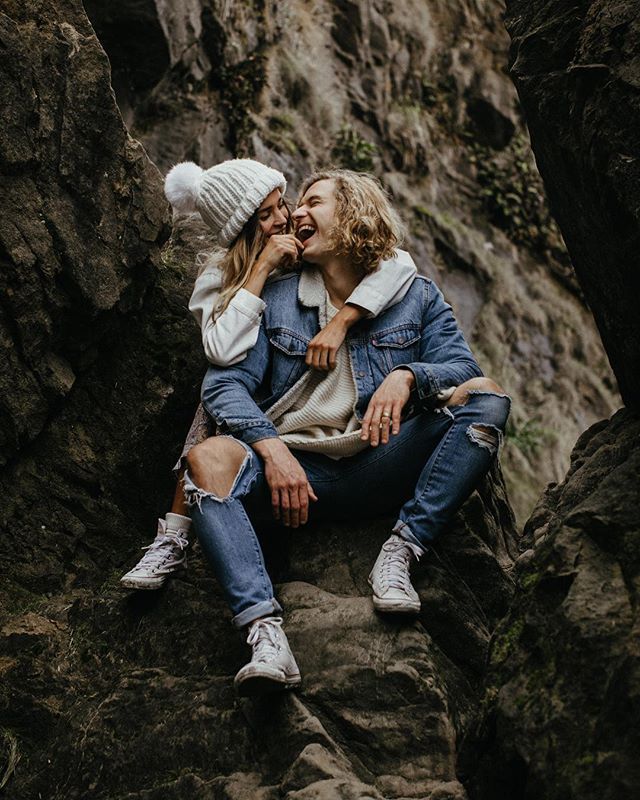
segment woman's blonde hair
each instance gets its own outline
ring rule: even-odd
[[[258,219],[258,209],[244,226],[240,233],[227,250],[220,249],[199,254],[196,259],[200,274],[208,265],[215,264],[222,273],[222,289],[213,310],[213,318],[218,317],[224,312],[233,298],[249,279],[251,269],[267,242],[267,238],[260,227]],[[285,200],[284,204],[287,210],[287,221],[285,230],[287,234],[291,229],[291,222],[289,210]]]
[[[335,185],[336,210],[334,224],[329,233],[330,241],[336,255],[347,258],[358,272],[372,272],[381,260],[393,258],[396,248],[401,243],[404,236],[404,229],[399,217],[391,205],[387,194],[377,179],[370,174],[341,169],[329,169],[314,173],[304,182],[299,196],[301,199],[311,186],[321,180],[333,180]]]

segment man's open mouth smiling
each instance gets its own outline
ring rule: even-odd
[[[309,239],[315,234],[316,230],[314,226],[306,223],[299,226],[296,231],[297,238],[304,243]]]

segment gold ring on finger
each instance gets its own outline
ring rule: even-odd
[[[381,417],[384,418],[389,418],[391,417],[391,413],[388,411],[384,411],[381,413]]]

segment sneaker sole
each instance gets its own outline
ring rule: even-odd
[[[166,577],[151,579],[145,579],[132,577],[128,578],[125,576],[120,579],[120,585],[123,589],[146,590],[154,590],[159,588],[166,582]]]
[[[421,610],[421,606],[420,602],[403,601],[396,599],[390,599],[380,598],[373,593],[372,599],[375,610],[386,613],[407,614],[419,614]],[[368,585],[371,585],[370,580]]]
[[[373,596],[373,603],[375,610],[386,613],[405,614],[410,614],[415,615],[420,613],[421,608],[420,604],[414,604],[410,605],[399,601],[385,601]]]

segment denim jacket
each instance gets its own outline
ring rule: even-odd
[[[256,344],[243,361],[226,368],[211,366],[206,373],[202,387],[202,402],[222,432],[232,434],[247,444],[279,435],[267,412],[300,380],[308,369],[304,361],[309,341],[319,332],[318,307],[301,302],[302,288],[319,283],[325,292],[318,270],[306,267],[302,273],[289,274],[267,285],[263,295],[266,305]],[[372,319],[363,319],[352,327],[345,341],[349,351],[357,393],[356,416],[362,420],[373,393],[391,371],[399,367],[409,368],[415,376],[415,387],[412,393],[415,409],[431,409],[437,406],[439,393],[482,373],[440,291],[430,279],[417,276],[403,300]]]

